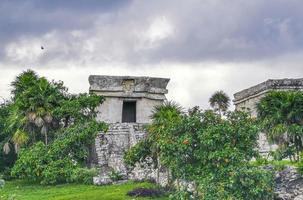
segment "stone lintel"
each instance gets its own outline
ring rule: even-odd
[[[299,79],[270,79],[264,82],[249,88],[241,91],[234,94],[234,104],[236,105],[248,99],[256,97],[261,95],[269,91],[274,90],[303,90],[303,78]]]
[[[114,93],[119,94],[124,93],[128,93],[128,95],[138,93],[158,94],[163,95],[169,91],[166,89],[168,83],[170,79],[166,78],[145,77],[127,76],[114,76],[94,75],[90,75],[89,78],[90,87],[90,91],[104,93],[104,95]]]
[[[91,89],[91,92],[93,92],[98,95],[107,97],[118,98],[127,98],[131,100],[132,99],[137,99],[144,98],[156,100],[160,100],[161,101],[166,100],[166,98],[164,94],[160,94],[146,93],[142,92],[132,93],[126,93],[122,91],[116,92],[110,91],[112,92],[107,91],[109,92],[97,91],[92,91]]]

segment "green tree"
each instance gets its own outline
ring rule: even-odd
[[[272,191],[273,187],[271,174],[250,165],[250,160],[257,155],[256,148],[259,129],[255,120],[251,118],[248,114],[240,112],[231,112],[226,114],[226,118],[222,118],[217,114],[212,111],[202,111],[197,108],[191,109],[189,113],[181,113],[177,106],[163,105],[156,115],[148,129],[148,137],[144,140],[140,142],[128,151],[125,156],[125,162],[133,166],[135,163],[148,161],[148,156],[153,157],[155,151],[160,164],[168,168],[171,173],[172,181],[184,180],[195,183],[196,189],[192,195],[197,199],[249,199],[253,200],[258,199],[272,199]],[[178,191],[182,188],[177,187],[178,192],[173,195],[172,199],[189,199],[190,195],[183,191]]]
[[[9,170],[13,165],[16,159],[16,155],[14,150],[15,149],[11,147],[14,145],[10,142],[10,135],[6,128],[7,126],[7,116],[9,115],[9,111],[12,105],[8,102],[0,105],[0,173],[1,173],[5,176],[9,175]]]
[[[69,141],[71,140],[66,134],[71,134],[68,130],[72,130],[76,133],[80,132],[82,126],[92,130],[90,133],[93,137],[100,129],[97,130],[93,127],[105,127],[104,123],[100,122],[96,122],[95,118],[97,113],[95,108],[103,102],[103,97],[93,94],[79,94],[75,95],[68,93],[67,89],[61,81],[48,81],[45,77],[40,77],[34,72],[29,70],[18,75],[12,84],[12,101],[4,108],[0,110],[0,136],[0,145],[3,147],[4,153],[12,153],[16,156],[22,148],[23,153],[18,156],[18,160],[26,160],[25,157],[30,156],[30,153],[24,153],[35,147],[39,143],[44,142],[45,149],[52,148],[57,140],[64,138]],[[56,160],[60,158],[50,156],[47,160],[50,165],[50,161],[55,162],[54,167],[58,167],[70,163],[69,161],[77,160],[75,156],[80,155],[84,156],[87,164],[89,163],[89,157],[87,154],[92,143],[85,142],[83,146],[80,140],[85,140],[84,135],[83,138],[78,138],[78,145],[72,145],[68,146],[72,152],[65,154],[65,157],[70,160],[62,163]],[[58,149],[57,153],[61,153]],[[70,154],[70,158],[66,155]],[[92,137],[89,137],[92,142]]]
[[[11,84],[12,88],[11,94],[13,95],[13,99],[17,99],[20,95],[33,85],[35,85],[36,82],[39,78],[37,74],[33,71],[31,70],[27,70],[18,75],[15,79]]]
[[[273,142],[279,145],[279,149],[282,153],[284,157],[289,156],[291,160],[293,156],[293,158],[298,161],[300,156],[299,155],[303,148],[302,142],[303,128],[303,92],[297,91],[273,91],[263,97],[257,105],[258,117],[262,125],[262,130],[266,133],[268,138]]]
[[[223,114],[227,111],[229,106],[230,106],[230,99],[226,93],[221,90],[216,92],[210,97],[209,102],[212,108],[222,116],[222,114]]]
[[[160,157],[165,158],[159,154],[167,153],[168,154],[171,152],[164,152],[160,149],[165,147],[162,146],[174,140],[174,136],[168,135],[169,130],[175,128],[176,124],[181,122],[182,112],[182,107],[176,103],[172,101],[167,101],[162,104],[154,107],[153,111],[151,116],[153,123],[148,126],[147,129],[150,134],[146,139],[141,141],[127,152],[124,157],[126,164],[131,167],[135,167],[136,163],[143,163],[151,165],[155,168],[160,167],[159,162]],[[169,165],[169,160],[164,160],[160,163],[164,165]],[[157,170],[157,182],[159,179],[159,170]],[[147,158],[151,158],[153,159],[149,159]]]
[[[49,82],[46,78],[38,76],[35,72],[29,70],[20,74],[11,84],[13,88],[12,92],[13,98],[12,106],[8,118],[9,131],[13,133],[11,139],[15,146],[17,152],[23,144],[32,144],[43,139],[45,144],[48,144],[49,137],[48,133],[54,130],[58,126],[59,120],[54,118],[53,114],[53,110],[60,105],[60,104],[65,98],[64,93],[66,90],[62,82]]]
[[[78,173],[80,168],[86,167],[86,160],[89,155],[89,151],[88,147],[93,143],[97,133],[104,130],[106,127],[104,123],[100,123],[93,120],[91,121],[84,121],[81,123],[77,123],[62,130],[51,144],[47,145],[41,142],[36,143],[31,147],[26,149],[22,149],[18,159],[12,170],[12,175],[19,178],[25,178],[34,181],[38,181],[42,184],[56,184],[60,183],[73,182],[74,173]]]

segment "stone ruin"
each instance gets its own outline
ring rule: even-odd
[[[236,110],[240,110],[249,111],[253,117],[257,117],[257,112],[256,105],[260,100],[263,97],[269,92],[275,90],[280,91],[299,90],[303,91],[303,79],[269,79],[269,80],[234,94],[234,104]],[[273,144],[269,144],[264,133],[260,133],[259,138],[259,150],[262,155],[267,155],[270,151],[274,150],[278,147]]]
[[[155,170],[150,167],[137,167],[133,170],[129,171],[123,162],[124,153],[132,146],[146,136],[144,129],[145,125],[151,122],[150,116],[154,106],[161,104],[166,100],[165,94],[169,91],[166,89],[169,79],[163,78],[125,76],[103,76],[93,75],[89,77],[90,91],[94,93],[105,97],[105,101],[98,107],[99,112],[97,119],[105,122],[109,124],[109,130],[105,133],[99,133],[95,141],[95,165],[101,169],[99,176],[94,177],[94,184],[107,184],[112,182],[109,175],[112,171],[120,173],[124,179],[156,179],[158,169]],[[160,175],[161,179],[166,176]],[[160,180],[161,183],[166,180]],[[160,174],[165,172],[159,171]]]
[[[99,185],[111,183],[112,181],[109,175],[112,171],[118,172],[122,174],[124,179],[153,179],[158,181],[161,185],[165,185],[167,181],[167,175],[165,169],[154,169],[150,167],[138,167],[130,171],[123,162],[124,153],[132,146],[146,136],[144,126],[151,122],[150,116],[154,106],[161,104],[166,100],[165,94],[169,91],[166,88],[170,79],[162,78],[124,76],[101,76],[93,75],[89,77],[90,91],[94,93],[105,97],[105,101],[98,108],[99,112],[97,119],[105,122],[109,124],[109,130],[105,133],[102,132],[97,135],[95,142],[95,158],[93,164],[100,169],[100,174],[94,178],[94,183]],[[303,90],[303,79],[280,79],[278,80],[268,80],[262,83],[234,94],[234,103],[237,110],[243,110],[250,111],[253,117],[257,117],[256,104],[269,92],[273,90]],[[269,151],[274,150],[277,146],[269,144],[264,134],[260,132],[259,147],[261,154],[267,155]],[[279,186],[276,194],[285,194],[284,188],[289,186]],[[157,179],[159,173],[160,180]]]
[[[275,172],[275,189],[274,187],[275,200],[303,200],[303,179],[302,174],[298,173],[297,168],[289,166],[287,167],[281,171]],[[272,170],[269,165],[268,170]]]

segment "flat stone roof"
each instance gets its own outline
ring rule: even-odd
[[[129,96],[138,97],[142,96],[142,97],[146,96],[146,97],[153,98],[149,95],[160,95],[161,96],[169,92],[166,88],[168,83],[170,79],[168,78],[147,77],[143,76],[118,76],[96,75],[89,75],[89,82],[90,86],[89,90],[94,92],[98,92],[102,94],[107,94],[110,96]],[[131,90],[127,95],[123,94],[129,89]],[[143,95],[145,94],[149,96]],[[158,99],[158,97],[155,98]]]
[[[241,91],[234,94],[234,101],[235,103],[240,102],[243,100],[262,93],[266,92],[270,90],[294,90],[298,89],[299,90],[303,90],[303,78],[299,78],[301,79],[270,79],[264,82],[249,88]]]

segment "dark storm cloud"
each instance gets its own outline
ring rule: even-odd
[[[118,10],[128,4],[130,0],[87,0],[67,1],[53,0],[49,1],[45,0],[2,0],[0,3],[0,39],[2,54],[3,52],[3,48],[7,43],[18,40],[21,37],[38,37],[42,34],[47,33],[53,30],[63,31],[77,29],[89,29],[93,25],[95,18],[99,15]]]
[[[2,57],[7,62],[26,63],[26,57],[19,54],[32,50],[29,45],[35,40],[48,45],[46,54],[36,56],[36,50],[32,54],[31,59],[38,63],[43,64],[56,60],[64,62],[69,61],[84,63],[96,62],[98,63],[115,61],[137,65],[141,63],[178,62],[199,62],[204,61],[241,62],[263,60],[303,51],[303,14],[302,10],[303,0],[256,0],[252,1],[240,0],[181,0],[127,1],[123,0],[115,1],[111,0],[93,1],[45,1],[33,0],[31,1],[2,1],[0,5],[0,37]]]
[[[176,32],[177,36],[172,40],[168,40],[162,45],[160,49],[156,49],[151,52],[151,56],[156,60],[164,60],[168,58],[173,60],[182,61],[220,60],[227,61],[237,61],[261,59],[265,59],[287,53],[302,51],[303,47],[303,24],[302,26],[303,13],[301,9],[303,6],[303,1],[295,0],[286,1],[284,0],[265,0],[243,1],[239,0],[225,1],[214,1],[194,1],[190,6],[184,5],[173,9],[173,17],[177,28]]]

